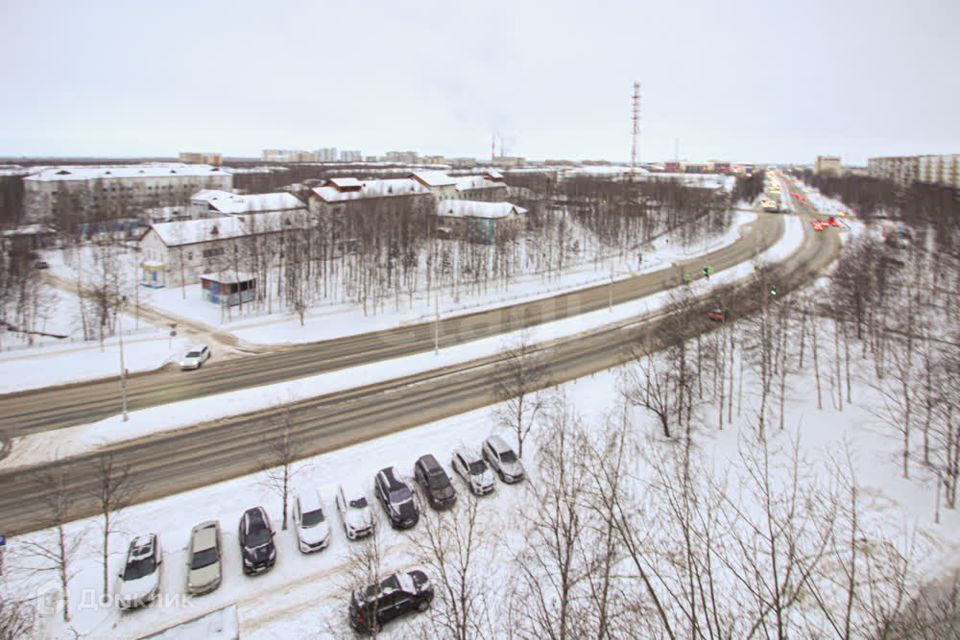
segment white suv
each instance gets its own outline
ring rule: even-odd
[[[472,493],[481,496],[492,492],[495,487],[494,477],[489,467],[482,457],[474,452],[460,447],[453,453],[452,466],[453,470],[466,482]]]
[[[500,436],[494,435],[485,440],[482,449],[483,456],[488,463],[497,473],[502,481],[506,483],[516,483],[524,480],[525,474],[522,464],[510,446]]]
[[[120,579],[117,592],[118,605],[123,609],[130,609],[139,607],[150,603],[158,596],[161,582],[161,575],[162,555],[158,537],[155,533],[142,536],[138,536],[131,541],[126,558],[123,571],[118,575]]]
[[[330,537],[330,528],[324,512],[319,492],[315,490],[309,490],[295,497],[293,503],[293,518],[298,539],[299,550],[304,553],[308,553],[323,550],[329,545]]]
[[[336,502],[345,533],[349,540],[354,540],[365,537],[373,533],[374,522],[372,510],[363,492],[355,489],[347,490],[340,484],[336,497]]]

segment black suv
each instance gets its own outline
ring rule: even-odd
[[[274,566],[276,561],[276,550],[273,540],[274,533],[268,517],[263,507],[255,507],[246,511],[241,518],[239,526],[239,536],[243,565],[243,569],[246,574],[255,574],[264,572]]]
[[[414,478],[423,489],[429,503],[434,509],[446,509],[452,507],[455,503],[457,498],[455,490],[447,474],[437,461],[434,456],[427,454],[418,459],[414,467]]]
[[[414,570],[406,573],[396,573],[375,584],[369,585],[352,593],[349,609],[350,624],[355,631],[370,633],[380,629],[382,625],[400,616],[412,611],[424,611],[430,606],[434,592],[424,571]]]
[[[389,517],[392,526],[397,529],[406,529],[417,525],[419,514],[412,491],[408,485],[397,477],[394,467],[387,467],[377,473],[375,481],[375,494]]]

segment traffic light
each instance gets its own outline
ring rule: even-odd
[[[770,294],[771,296],[776,297],[778,294],[776,286],[771,286],[770,289]]]

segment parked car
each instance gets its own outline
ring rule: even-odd
[[[187,351],[180,361],[180,366],[182,370],[190,370],[200,368],[211,356],[211,352],[208,346],[202,345],[195,345]]]
[[[120,579],[117,592],[118,605],[122,609],[130,609],[147,605],[159,595],[161,580],[162,554],[158,536],[154,533],[134,538],[129,546],[123,570],[119,574]]]
[[[427,576],[423,571],[415,570],[409,572],[392,574],[380,582],[353,591],[349,606],[349,618],[351,626],[356,632],[371,633],[379,629],[386,623],[412,611],[424,611],[430,606],[434,593]]]
[[[401,480],[393,467],[386,467],[378,472],[375,479],[375,494],[387,514],[392,526],[397,529],[407,529],[416,525],[419,518],[419,512],[414,500],[414,495],[409,486]]]
[[[499,435],[494,435],[487,438],[484,442],[481,450],[483,457],[489,465],[498,475],[503,482],[510,483],[516,483],[522,481],[526,475],[522,464],[512,448]]]
[[[36,260],[33,264],[34,269],[43,270],[49,269],[49,263],[44,260]]]
[[[190,539],[187,562],[187,591],[192,595],[200,595],[214,591],[220,586],[222,579],[222,537],[219,521],[208,521],[192,527]]]
[[[337,507],[346,536],[350,540],[360,539],[373,533],[374,523],[373,514],[366,497],[361,491],[345,489],[342,484],[337,489],[336,501]]]
[[[493,474],[481,456],[464,448],[459,448],[453,453],[452,468],[466,482],[472,493],[479,496],[492,492],[496,486]]]
[[[719,322],[723,322],[726,320],[727,314],[726,310],[722,307],[717,306],[710,309],[706,312],[707,317],[712,320]]]
[[[300,552],[307,553],[323,550],[330,544],[330,527],[324,512],[319,492],[315,490],[308,490],[295,497],[293,503],[293,518],[297,535]]]
[[[254,507],[246,511],[241,518],[239,526],[239,541],[241,552],[244,572],[249,575],[263,573],[275,565],[277,552],[273,539],[275,534],[266,512],[262,507]]]
[[[435,509],[446,509],[452,507],[456,501],[456,492],[447,474],[433,455],[427,454],[417,460],[414,467],[414,478],[421,487],[431,507]]]

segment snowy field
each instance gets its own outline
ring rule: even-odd
[[[9,455],[0,461],[0,468],[47,463],[63,457],[88,452],[111,443],[138,438],[154,433],[173,430],[227,415],[237,415],[350,388],[360,379],[369,384],[401,377],[425,370],[439,368],[496,354],[523,338],[531,345],[573,335],[609,324],[642,316],[661,308],[670,301],[672,292],[665,291],[643,299],[541,325],[525,330],[442,349],[439,354],[425,353],[318,375],[293,381],[258,387],[256,394],[245,390],[163,405],[131,412],[127,422],[116,416],[88,425],[81,425],[58,430],[57,443],[51,444],[48,434],[40,433],[14,438]],[[789,215],[782,238],[757,258],[759,264],[781,261],[799,249],[803,240],[802,221]],[[693,295],[704,295],[711,289],[725,286],[753,275],[755,265],[751,262],[718,272],[709,281],[699,280],[691,284]]]
[[[244,509],[263,504],[277,528],[281,519],[280,499],[266,487],[263,475],[252,475],[124,510],[120,532],[114,540],[110,574],[115,576],[122,563],[126,543],[134,535],[150,531],[159,533],[165,553],[162,590],[171,597],[139,611],[122,613],[114,606],[97,605],[101,567],[97,555],[98,525],[95,519],[70,524],[68,534],[84,536],[75,563],[78,572],[71,582],[73,622],[67,627],[54,614],[59,599],[52,595],[40,599],[49,604],[47,633],[50,637],[133,638],[235,603],[239,611],[241,638],[346,637],[346,600],[351,584],[348,575],[365,543],[346,542],[333,509],[333,493],[340,482],[362,485],[372,499],[372,478],[378,469],[392,464],[409,477],[416,457],[431,452],[449,469],[450,453],[459,445],[477,447],[484,437],[495,432],[511,440],[511,431],[496,427],[500,408],[496,405],[303,461],[296,469],[295,488],[319,488],[334,526],[330,549],[310,556],[297,552],[293,530],[277,532],[278,562],[265,576],[242,576],[235,527]],[[821,411],[816,408],[813,376],[809,372],[789,378],[785,430],[770,428],[769,443],[775,465],[790,462],[782,452],[798,441],[804,476],[826,479],[828,462],[849,455],[866,508],[863,518],[870,532],[880,527],[896,540],[900,530],[917,540],[912,561],[918,577],[928,580],[955,566],[960,548],[960,518],[955,511],[943,510],[939,524],[934,523],[935,481],[919,464],[910,481],[900,478],[898,441],[870,409],[881,402],[870,386],[872,366],[857,358],[854,369],[854,401],[839,409],[828,400]],[[499,483],[494,494],[479,501],[478,530],[481,537],[474,578],[489,587],[494,620],[503,620],[509,592],[505,585],[518,581],[518,562],[531,535],[529,515],[538,507],[532,492],[545,471],[538,467],[540,448],[550,441],[528,439],[524,455],[529,481],[513,487]],[[753,377],[749,376],[733,421],[718,430],[716,412],[708,402],[697,408],[692,435],[701,475],[725,470],[736,477],[741,461],[738,452],[755,432],[758,390]],[[223,585],[212,594],[196,598],[173,597],[183,593],[185,550],[191,526],[212,517],[220,520],[224,530],[225,572]],[[564,398],[572,405],[587,432],[599,437],[605,426],[622,419],[621,391],[630,366],[564,384],[550,396]],[[421,565],[425,520],[408,533],[391,532],[377,502],[370,500],[379,520],[383,573]],[[6,588],[40,594],[56,594],[54,576],[28,575],[25,569],[32,561],[18,554],[24,540],[13,539],[7,555]],[[663,440],[655,417],[634,406],[626,414],[631,434],[645,450],[676,453],[683,439]],[[422,633],[430,635],[430,613],[389,625],[383,637],[399,638]],[[443,518],[463,518],[466,489],[455,477],[461,504]],[[642,462],[635,478],[638,492],[652,478]],[[37,532],[26,537],[40,541],[51,532]]]
[[[47,333],[68,336],[64,339],[37,335],[33,345],[27,344],[19,334],[7,333],[0,355],[0,394],[120,374],[120,359],[119,338],[115,336],[107,337],[103,342],[84,340],[80,327],[79,306],[75,295],[48,287],[43,288],[43,320],[38,329]],[[125,368],[131,373],[156,369],[178,358],[188,346],[188,342],[181,337],[171,339],[169,333],[153,326],[131,314],[121,314],[120,323],[123,335]]]

